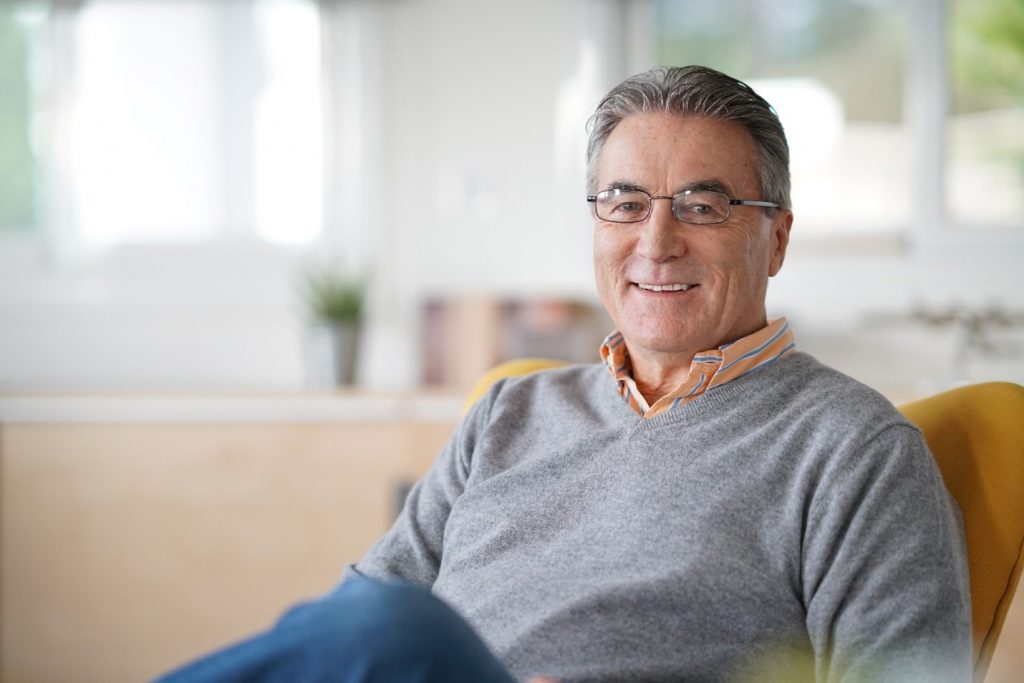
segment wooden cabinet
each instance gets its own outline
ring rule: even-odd
[[[372,420],[300,421],[301,414],[275,422],[178,418],[153,422],[97,419],[7,421],[0,430],[0,681],[142,681],[201,653],[267,627],[291,604],[330,589],[345,564],[356,561],[393,521],[397,492],[426,472],[457,420],[457,402],[449,401],[439,416],[419,417],[400,400]]]

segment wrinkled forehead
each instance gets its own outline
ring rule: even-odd
[[[655,193],[676,192],[699,183],[716,183],[735,196],[741,194],[759,193],[757,150],[751,135],[741,124],[727,120],[663,112],[644,112],[625,117],[611,132],[599,154],[596,171],[597,190],[618,186],[633,186]]]

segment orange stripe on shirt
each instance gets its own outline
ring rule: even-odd
[[[618,385],[619,392],[634,410],[645,418],[653,417],[693,400],[708,390],[738,378],[793,351],[795,347],[794,337],[786,318],[778,318],[760,330],[736,341],[693,355],[687,377],[671,392],[649,405],[639,390],[632,375],[632,367],[625,341],[620,332],[614,332],[605,339],[600,349],[601,356]]]

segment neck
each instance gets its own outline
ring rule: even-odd
[[[632,377],[642,395],[649,405],[653,405],[659,399],[673,392],[689,377],[693,356],[715,349],[728,342],[736,342],[764,328],[768,324],[766,317],[739,333],[726,335],[718,342],[705,348],[694,348],[676,351],[660,351],[636,347],[630,344],[628,339],[624,339],[630,359]]]
[[[632,376],[640,392],[649,405],[653,405],[659,399],[675,390],[689,375],[692,358],[694,354],[673,354],[669,357],[665,357],[645,355],[636,356],[631,353],[630,358],[632,366]]]

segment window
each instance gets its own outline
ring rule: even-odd
[[[0,179],[0,232],[22,232],[35,229],[40,221],[38,206],[40,165],[38,158],[37,139],[33,135],[34,129],[35,97],[32,79],[34,48],[38,42],[43,8],[25,3],[0,3],[0,93],[4,93],[0,101]]]
[[[315,0],[232,0],[228,2],[192,0],[92,0],[86,3],[17,3],[0,7],[0,75],[5,95],[0,117],[4,142],[0,157],[5,181],[0,196],[0,225],[39,225],[38,205],[48,207],[47,229],[84,247],[140,243],[198,243],[223,239],[249,239],[273,243],[307,243],[317,238],[322,228],[322,178],[321,65],[319,13]],[[36,161],[36,149],[47,151],[44,174]]]
[[[935,216],[944,226],[1020,226],[1024,210],[1024,36],[1024,12],[1019,0],[956,0],[946,3],[883,0],[724,0],[714,3],[656,1],[654,14],[657,61],[667,64],[705,63],[747,80],[776,107],[791,142],[794,205],[803,232],[824,234],[908,231],[915,218]],[[952,109],[947,117],[941,106],[925,107],[928,126],[907,111],[919,91],[911,81],[923,74],[937,81],[925,84],[930,93],[952,92]],[[929,40],[940,46],[951,66],[911,71],[909,65],[929,62]],[[945,164],[945,175],[924,168],[933,158],[921,150],[947,150],[934,157],[936,164]],[[944,25],[948,36],[936,35]]]
[[[956,0],[952,3],[950,32],[951,110],[947,128],[948,162],[946,177],[948,209],[954,222],[966,228],[997,227],[1019,221],[1024,214],[1024,5],[1018,0]]]

